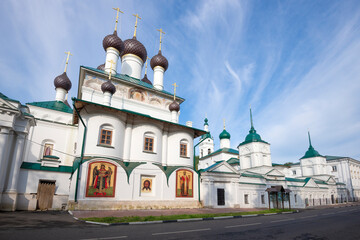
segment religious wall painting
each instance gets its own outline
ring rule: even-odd
[[[145,101],[145,98],[146,92],[145,92],[138,88],[131,88],[129,91],[129,98],[132,99],[139,101]]]
[[[145,195],[143,196],[149,195],[153,195],[154,191],[154,185],[153,187],[154,180],[154,176],[150,176],[142,175],[141,178],[141,182],[140,189],[141,195]]]
[[[89,164],[88,173],[88,177],[86,191],[86,197],[115,197],[116,175],[116,171],[117,167],[113,164],[106,162],[101,161],[99,162],[93,162]]]
[[[188,170],[182,169],[176,171],[176,197],[193,197],[193,172]]]

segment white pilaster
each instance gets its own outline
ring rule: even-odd
[[[125,161],[129,161],[130,159],[131,145],[132,131],[132,127],[133,127],[132,123],[126,123],[125,133],[124,144],[124,154],[123,158]]]
[[[144,62],[137,56],[132,54],[127,54],[123,56],[122,57],[122,62],[121,73],[137,79],[140,79],[141,77],[141,73]]]
[[[11,129],[2,127],[0,130],[0,146],[2,146],[0,149],[0,204],[1,202],[2,192],[4,188],[5,179],[7,166],[8,166],[9,158],[8,156],[9,150],[11,147],[11,138],[9,137],[10,131],[10,130]]]
[[[165,69],[163,67],[159,66],[155,66],[153,70],[154,72],[154,87],[159,90],[163,90],[164,89],[163,84],[163,80]]]
[[[168,133],[167,131],[163,131],[162,144],[162,165],[165,166],[167,165],[167,157],[168,141]]]
[[[119,57],[119,53],[117,49],[110,47],[106,49],[106,53],[105,68],[105,72],[110,73],[111,70],[111,74],[114,75],[117,73],[117,66]]]
[[[171,111],[171,122],[178,123],[178,115],[176,111]]]

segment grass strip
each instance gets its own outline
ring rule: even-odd
[[[80,220],[96,222],[107,223],[116,223],[135,222],[158,221],[167,221],[181,219],[203,218],[207,218],[227,216],[233,216],[248,215],[259,214],[276,213],[289,212],[293,210],[286,209],[282,210],[283,209],[269,209],[271,210],[266,210],[246,212],[219,213],[209,214],[190,214],[172,215],[150,216],[137,216],[115,217],[96,217],[84,218],[80,218]]]

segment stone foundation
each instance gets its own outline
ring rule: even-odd
[[[202,208],[201,203],[195,200],[181,201],[118,201],[96,200],[79,200],[78,203],[71,201],[68,202],[68,209],[71,210],[122,210],[145,209],[173,209],[178,208],[176,209],[183,208]]]

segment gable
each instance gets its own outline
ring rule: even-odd
[[[266,176],[281,177],[285,177],[285,175],[283,173],[276,169],[273,169],[271,170],[265,174]]]
[[[333,177],[329,177],[329,178],[326,182],[330,184],[336,184],[336,182]]]
[[[314,180],[315,179],[309,178],[305,179],[306,182],[303,187],[314,187],[318,188],[319,187]]]
[[[238,173],[236,169],[235,169],[230,165],[226,162],[224,161],[220,161],[222,162],[218,162],[211,166],[207,169],[206,170],[207,172],[222,173]]]
[[[13,105],[11,103],[4,99],[0,98],[0,107],[4,107],[12,110],[18,111],[18,109]]]

